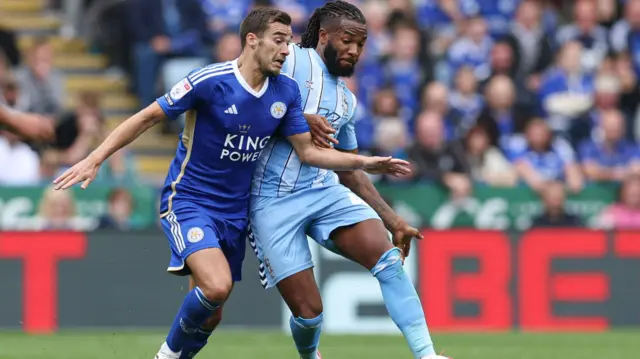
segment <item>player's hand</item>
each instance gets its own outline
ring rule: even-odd
[[[315,114],[303,114],[309,126],[313,142],[317,146],[323,148],[331,148],[330,143],[336,144],[340,143],[331,135],[335,135],[336,131],[329,123],[324,116],[322,116]]]
[[[413,238],[423,239],[423,237],[419,230],[410,226],[402,219],[398,219],[395,224],[390,230],[392,234],[392,239],[394,246],[398,248],[402,251],[403,257],[403,261],[404,263],[404,258],[408,257],[410,252],[411,246],[411,242]]]
[[[397,159],[390,157],[365,157],[363,169],[366,172],[370,174],[388,174],[397,177],[405,176],[411,173],[410,166],[409,162],[403,160]]]
[[[64,190],[78,183],[82,182],[81,188],[86,189],[89,184],[95,179],[101,163],[95,159],[92,155],[90,155],[66,171],[54,181],[56,191],[57,190]]]
[[[44,141],[53,140],[55,131],[54,128],[54,123],[51,119],[35,114],[15,113],[16,119],[14,129],[16,133],[31,140]]]

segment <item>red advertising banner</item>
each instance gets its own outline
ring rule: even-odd
[[[425,231],[412,260],[417,266],[417,282],[429,326],[432,331],[487,330],[504,331],[516,328],[529,331],[560,331],[564,330],[601,331],[613,327],[640,326],[640,232],[605,232],[582,229],[535,230],[523,233],[461,230]],[[165,273],[168,256],[166,241],[159,230],[118,233],[102,231],[88,233],[58,232],[0,232],[0,328],[21,329],[29,332],[46,333],[62,328],[105,327],[159,327],[170,322],[187,289],[187,281]],[[325,303],[327,328],[352,332],[395,332],[396,328],[389,320],[375,279],[364,269],[357,265],[320,252],[314,257],[320,287]],[[281,328],[288,323],[288,314],[276,290],[264,291],[260,285],[253,255],[248,253],[241,283],[236,286],[230,300],[225,306],[225,325]]]
[[[430,328],[434,330],[509,330],[515,327],[531,331],[582,330],[604,331],[613,325],[640,325],[640,312],[637,307],[625,305],[633,302],[640,303],[640,232],[619,232],[611,233],[581,229],[539,229],[513,236],[496,231],[458,230],[424,232],[425,239],[420,247],[420,280],[421,296]],[[461,260],[476,262],[473,269],[456,268],[455,263]],[[624,309],[627,318],[622,318],[616,307]],[[466,304],[467,310],[456,310]],[[468,310],[469,304],[477,310]]]

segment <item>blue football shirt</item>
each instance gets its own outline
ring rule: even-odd
[[[355,110],[357,103],[356,98],[341,79],[329,73],[323,61],[315,49],[302,48],[292,44],[290,48],[290,53],[283,67],[283,71],[293,78],[299,85],[304,113],[323,115],[336,131],[335,135],[340,143],[335,147],[345,150],[352,150],[358,148],[355,133]],[[339,184],[336,174],[332,171],[310,166],[302,163],[288,141],[281,137],[275,137],[264,150],[254,176],[252,187],[252,194],[269,197],[281,197],[299,190]]]
[[[186,113],[186,123],[162,190],[160,208],[162,217],[171,212],[174,204],[180,201],[194,202],[208,210],[225,215],[229,218],[246,218],[252,176],[261,154],[274,134],[285,137],[310,131],[301,110],[301,98],[297,83],[288,76],[268,77],[260,91],[256,91],[249,86],[241,75],[236,61],[215,64],[193,71],[157,101],[170,119],[176,119],[181,113]]]

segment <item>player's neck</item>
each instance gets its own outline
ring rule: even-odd
[[[256,62],[250,60],[250,54],[244,53],[237,59],[237,65],[240,73],[250,87],[257,91],[263,87],[266,77],[262,71],[260,71],[259,66]]]

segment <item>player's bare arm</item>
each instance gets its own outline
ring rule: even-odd
[[[53,122],[41,116],[33,114],[29,114],[10,110],[4,106],[0,106],[0,123],[8,127],[14,132],[26,138],[33,140],[48,140],[54,137],[54,129]]]
[[[143,133],[147,130],[163,120],[167,117],[156,101],[146,108],[142,110],[125,121],[121,124],[105,139],[101,145],[84,159],[66,171],[54,181],[55,189],[66,189],[78,183],[83,182],[82,187],[84,190],[96,177],[98,170],[102,163],[117,151],[132,142]]]
[[[306,132],[288,137],[301,162],[317,167],[336,171],[362,169],[372,173],[384,173],[396,176],[402,176],[410,173],[409,163],[403,160],[386,157],[371,157],[337,151],[333,149],[319,148],[315,146],[310,133]]]
[[[380,195],[379,193],[364,171],[360,170],[354,170],[350,171],[336,171],[341,183],[369,204],[380,217],[388,231],[392,233],[394,245],[402,251],[405,257],[409,255],[411,242],[412,238],[422,239],[422,235],[418,229],[410,226],[399,216],[395,212]],[[343,151],[357,154],[359,150],[355,149],[350,151]]]

